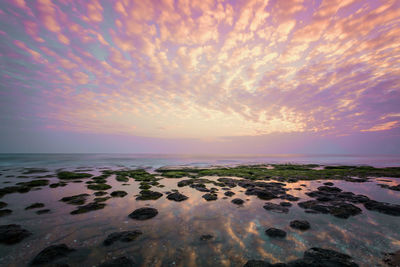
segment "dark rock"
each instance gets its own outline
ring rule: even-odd
[[[99,265],[99,267],[132,267],[137,266],[134,261],[126,257],[120,257],[115,259],[107,261]]]
[[[295,197],[295,196],[288,194],[286,194],[281,196],[278,198],[282,199],[295,202],[296,200],[297,202],[300,198],[299,197]]]
[[[187,199],[188,199],[188,197],[178,192],[174,192],[176,193],[172,193],[167,196],[167,199],[176,201],[178,202],[183,201]]]
[[[400,266],[400,249],[399,251],[392,253],[384,253],[384,256],[382,260],[386,265],[392,267],[396,267]]]
[[[210,201],[216,200],[218,199],[217,194],[212,193],[208,193],[202,196],[205,200]]]
[[[302,220],[295,220],[290,222],[290,227],[304,231],[309,229],[310,227],[310,223],[308,221]]]
[[[280,229],[274,228],[270,228],[266,230],[265,233],[267,235],[270,237],[277,237],[282,238],[286,237],[286,232]]]
[[[93,202],[83,206],[78,206],[78,208],[70,213],[70,214],[74,215],[88,212],[96,210],[102,209],[107,205],[103,203]]]
[[[332,250],[320,248],[316,248],[314,247],[304,252],[303,259],[305,263],[310,264],[306,266],[337,266],[350,267],[354,267],[359,266],[353,262],[351,257],[349,255],[345,254]]]
[[[231,201],[231,202],[237,205],[242,205],[244,202],[245,201],[239,198],[236,198]]]
[[[335,192],[340,192],[343,190],[341,189],[336,187],[328,186],[322,186],[318,187],[319,192],[320,191],[331,192],[331,193],[333,192],[337,193]]]
[[[316,200],[310,200],[308,201],[297,203],[300,207],[308,210],[313,210],[315,214],[316,213],[321,213],[328,214],[328,213],[334,216],[341,218],[349,218],[350,216],[354,216],[359,214],[363,211],[361,209],[351,204],[339,201],[327,202],[323,204]],[[307,212],[310,213],[309,211]]]
[[[67,197],[63,197],[60,201],[65,202],[68,204],[75,205],[81,205],[85,204],[85,203],[87,199],[90,195],[88,194],[78,194],[80,195],[76,195]]]
[[[235,195],[235,193],[231,191],[227,191],[223,194],[226,196],[230,196],[228,197]]]
[[[104,202],[111,198],[112,197],[108,196],[106,197],[98,197],[93,199],[94,202]]]
[[[371,200],[365,203],[364,204],[365,208],[369,210],[377,211],[381,213],[388,214],[386,215],[400,216],[400,205],[392,204],[383,202],[373,201],[375,200]]]
[[[260,260],[250,260],[242,267],[284,267],[288,265],[280,263],[274,264],[272,264],[268,262]]]
[[[291,207],[292,205],[292,203],[288,202],[281,202],[278,204],[284,207]]]
[[[332,186],[335,185],[331,182],[326,182],[322,184],[324,184],[324,185],[328,186]]]
[[[10,225],[1,225],[0,228],[0,243],[6,244],[8,245],[17,243],[33,234],[27,230],[23,229],[20,225],[12,224],[8,224]]]
[[[127,192],[123,191],[113,191],[110,195],[113,197],[123,197],[127,195]]]
[[[108,194],[107,192],[102,191],[98,191],[93,194],[96,196],[102,196]]]
[[[280,205],[273,203],[265,203],[265,205],[263,207],[264,209],[278,213],[288,213],[289,211],[289,209]]]
[[[205,241],[210,240],[214,238],[214,236],[210,234],[206,234],[201,236],[200,235],[200,240],[203,241]]]
[[[10,215],[12,212],[12,210],[10,209],[1,209],[0,212],[0,217],[7,216],[5,215]]]
[[[58,245],[53,245],[48,247],[43,250],[32,260],[31,264],[34,265],[40,265],[49,263],[57,259],[61,258],[66,257],[71,253],[75,251],[76,250],[68,247],[64,244],[60,244]]]
[[[178,187],[182,187],[193,184],[193,180],[182,180],[177,183]]]
[[[265,200],[269,200],[277,198],[279,196],[274,192],[272,192],[266,189],[254,187],[252,188],[248,188],[245,193],[247,195],[255,195],[259,198]]]
[[[1,209],[7,206],[8,204],[5,202],[0,201],[0,209]]]
[[[141,193],[140,194],[137,198],[136,196],[136,200],[155,200],[161,197],[162,197],[163,194],[159,192],[148,190],[143,190],[139,192]]]
[[[34,203],[30,205],[25,208],[25,210],[40,208],[44,207],[45,205],[42,203]]]
[[[118,241],[125,242],[129,242],[134,241],[137,237],[141,235],[143,233],[139,230],[134,230],[132,231],[127,231],[111,233],[111,234],[107,236],[103,243],[106,246],[112,245],[114,242]]]
[[[130,218],[138,220],[146,220],[155,217],[158,213],[157,209],[144,207],[145,208],[141,208],[137,209],[130,214],[129,215]]]
[[[396,186],[391,186],[384,184],[378,184],[380,187],[396,191],[400,191],[400,184]]]
[[[50,212],[50,209],[44,209],[36,211],[36,214],[41,215],[41,214],[45,214]]]

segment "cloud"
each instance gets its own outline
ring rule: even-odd
[[[68,130],[101,133],[115,132],[155,137],[206,138],[220,138],[224,136],[255,136],[276,133],[315,133],[321,135],[347,135],[363,132],[390,131],[400,127],[396,115],[400,113],[400,65],[400,23],[397,18],[400,7],[397,1],[284,1],[113,1],[79,1],[73,2],[42,0],[34,2],[20,0],[2,2],[0,19],[2,70],[1,104],[8,107],[7,99],[27,103],[8,110],[7,116],[24,116],[46,120],[51,125]]]

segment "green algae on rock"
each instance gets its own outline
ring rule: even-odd
[[[89,178],[93,176],[92,174],[86,173],[79,173],[67,171],[62,171],[57,173],[57,177],[62,180],[71,180],[76,179]]]
[[[87,186],[88,189],[95,190],[107,190],[113,187],[107,184],[99,183],[101,184],[91,184]]]

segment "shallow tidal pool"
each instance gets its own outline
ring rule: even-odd
[[[13,210],[11,214],[0,217],[0,225],[18,224],[33,234],[13,245],[0,244],[0,266],[28,266],[38,253],[48,246],[56,244],[64,244],[76,250],[68,256],[54,261],[65,263],[71,266],[98,266],[106,261],[125,256],[132,260],[138,266],[242,266],[251,259],[268,261],[272,263],[285,262],[301,258],[306,250],[312,247],[319,247],[333,250],[350,255],[355,262],[361,266],[385,266],[382,261],[383,253],[400,250],[400,217],[389,215],[366,209],[361,203],[355,205],[363,211],[359,214],[345,219],[326,214],[308,213],[296,203],[313,199],[305,193],[317,190],[323,183],[330,182],[344,191],[364,195],[374,200],[400,205],[400,192],[378,186],[378,184],[399,185],[399,178],[370,178],[368,182],[360,183],[336,180],[297,181],[283,186],[288,194],[299,198],[299,201],[289,201],[292,205],[287,213],[263,209],[265,203],[281,203],[282,199],[263,200],[254,195],[245,195],[246,188],[239,186],[228,188],[207,183],[206,188],[216,188],[217,200],[208,201],[202,197],[206,192],[201,192],[189,186],[178,187],[177,182],[191,178],[164,178],[158,181],[160,185],[152,186],[150,190],[160,192],[163,196],[155,200],[135,200],[140,191],[140,183],[131,178],[126,183],[117,181],[115,174],[107,178],[107,184],[113,187],[105,191],[107,197],[112,191],[122,190],[128,193],[123,197],[112,197],[104,202],[105,208],[74,215],[69,214],[78,207],[61,201],[60,198],[86,193],[91,195],[86,198],[86,205],[98,196],[93,195],[96,191],[88,189],[86,183],[90,178],[79,179],[80,183],[68,181],[66,186],[54,188],[47,186],[39,186],[26,193],[5,194],[0,201],[7,203],[6,209]],[[24,169],[1,169],[0,181],[1,187],[11,186],[19,182],[25,182],[37,179],[46,179],[53,183],[59,183],[55,169],[45,173],[23,174]],[[109,246],[102,244],[110,233],[139,230],[143,233],[131,242],[115,242]],[[134,220],[127,216],[132,212],[141,207],[151,207],[157,209],[158,213],[155,217],[145,220]],[[303,231],[289,227],[292,220],[307,220],[310,224],[310,229]],[[278,228],[284,230],[287,234],[285,238],[270,237],[264,233],[267,228]],[[167,199],[167,193],[176,190],[189,198],[179,202]],[[101,176],[102,168],[91,168],[83,172]],[[36,202],[43,203],[44,208],[24,210],[26,207]],[[241,206],[231,202],[236,197],[245,201]],[[36,210],[50,209],[48,213],[36,214]],[[205,178],[216,182],[220,177],[210,176]],[[231,190],[235,195],[227,197],[224,193]],[[36,178],[47,174],[47,178]],[[276,182],[267,179],[265,183]],[[229,177],[235,179],[243,179],[239,177]],[[26,178],[17,178],[22,175]]]

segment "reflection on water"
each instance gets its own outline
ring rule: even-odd
[[[177,202],[167,200],[165,196],[157,200],[136,201],[135,196],[140,191],[138,183],[132,180],[125,187],[112,176],[107,181],[113,188],[106,191],[123,190],[129,194],[122,198],[113,198],[107,201],[104,209],[74,216],[69,214],[76,207],[59,201],[62,197],[85,193],[93,194],[92,190],[87,190],[85,183],[70,183],[65,187],[54,188],[44,187],[40,190],[22,194],[8,194],[0,200],[8,203],[8,208],[13,210],[13,214],[1,218],[1,224],[17,223],[32,232],[32,236],[15,245],[9,246],[0,245],[0,266],[24,266],[40,251],[49,245],[63,243],[79,250],[66,261],[72,266],[94,266],[108,259],[124,255],[133,259],[141,266],[241,266],[249,259],[263,259],[272,262],[284,262],[300,258],[305,250],[311,247],[320,247],[332,249],[351,255],[359,265],[371,266],[381,264],[382,252],[400,250],[400,223],[399,218],[365,210],[362,205],[357,205],[363,210],[362,214],[345,219],[340,219],[330,215],[306,213],[294,203],[288,214],[273,213],[262,208],[265,201],[244,194],[244,189],[239,186],[231,189],[236,194],[232,197],[223,199],[225,191],[219,188],[218,200],[206,202],[202,197],[203,193],[189,187],[177,187],[177,182],[182,179],[164,179],[160,181],[164,188],[153,187],[152,190],[164,192],[176,189],[190,198],[185,201]],[[381,201],[400,204],[400,193],[379,187],[376,183],[398,184],[398,179],[389,178],[390,182],[374,181],[363,183],[352,183],[344,181],[332,181],[337,187]],[[118,242],[106,247],[101,244],[109,233],[137,229],[144,233],[134,241],[128,243]],[[289,193],[304,200],[309,198],[305,193],[321,185],[321,181],[301,181],[285,185]],[[128,214],[140,207],[148,206],[156,208],[160,214],[150,220],[136,221],[129,218]],[[300,232],[289,227],[289,222],[295,219],[305,219],[311,223],[311,230]],[[23,209],[34,202],[43,202],[52,212],[48,214],[38,215],[32,210]],[[273,239],[265,235],[264,231],[270,227],[275,227],[287,231],[286,239]],[[28,180],[9,176],[19,176],[21,171],[12,170],[2,172],[0,180],[14,183]],[[238,206],[230,202],[234,198],[240,198],[246,201],[243,206]],[[200,240],[200,235],[211,234],[214,238],[207,241]],[[98,175],[101,171],[95,168],[91,173]],[[53,182],[57,182],[58,178],[49,178]],[[270,201],[278,204],[281,199]],[[214,180],[218,177],[203,177]],[[95,197],[91,196],[87,203]]]

